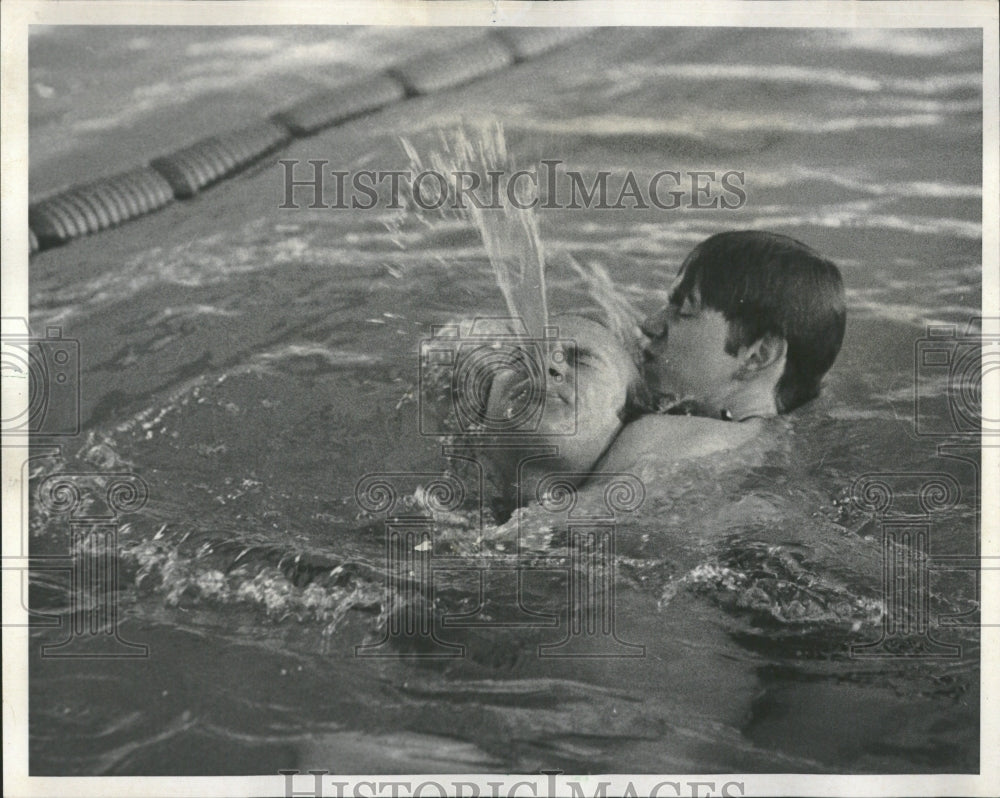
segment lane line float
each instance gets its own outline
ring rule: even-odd
[[[414,97],[459,87],[518,63],[532,59],[594,31],[590,28],[549,28],[521,27],[496,29],[474,41],[451,50],[426,53],[370,77],[316,93],[258,123],[201,139],[170,154],[155,158],[147,165],[58,192],[29,205],[29,248],[31,254],[107,229],[160,209],[176,199],[190,199],[208,187],[247,168],[297,137],[301,138]]]

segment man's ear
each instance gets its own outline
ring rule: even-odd
[[[741,348],[738,354],[739,369],[742,374],[748,376],[764,370],[785,358],[787,350],[787,343],[784,337],[771,333],[767,333],[749,346]]]

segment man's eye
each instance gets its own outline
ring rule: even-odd
[[[571,367],[575,366],[579,356],[576,346],[566,345],[559,350],[561,353],[561,357],[557,357],[556,361],[562,364],[563,363]]]

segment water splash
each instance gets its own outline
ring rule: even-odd
[[[475,202],[460,202],[456,199],[447,203],[447,207],[472,223],[479,233],[511,317],[521,319],[529,335],[533,337],[542,337],[548,321],[545,275],[545,258],[536,214],[533,208],[517,208],[511,202],[498,207],[481,207]],[[466,130],[462,128],[440,135],[440,149],[429,153],[426,167],[444,176],[471,176],[471,186],[489,185],[491,174],[499,173],[509,179],[517,170],[506,143],[503,127],[499,122]],[[402,143],[416,173],[425,170],[423,160],[410,142],[403,138]]]
[[[616,287],[607,270],[600,263],[588,262],[585,267],[570,255],[567,259],[571,268],[582,280],[591,296],[604,312],[608,328],[614,333],[636,363],[640,363],[642,334],[639,326],[640,314],[627,297]]]

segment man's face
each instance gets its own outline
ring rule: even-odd
[[[560,348],[558,360],[549,362],[544,409],[537,427],[532,433],[532,444],[553,444],[559,447],[558,465],[552,457],[541,462],[549,470],[588,471],[606,448],[621,426],[620,414],[625,406],[629,384],[638,377],[631,357],[614,335],[604,326],[583,317],[566,315],[552,319],[566,345]],[[524,383],[499,374],[490,388],[488,411],[492,418],[503,417],[505,408],[516,404]]]
[[[644,333],[651,339],[647,347],[647,359],[644,369],[644,377],[655,396],[673,395],[678,399],[688,399],[711,404],[713,400],[724,395],[731,384],[737,368],[737,359],[724,351],[729,326],[721,312],[703,307],[696,292],[681,303],[672,301],[662,309],[648,317],[641,325]]]

